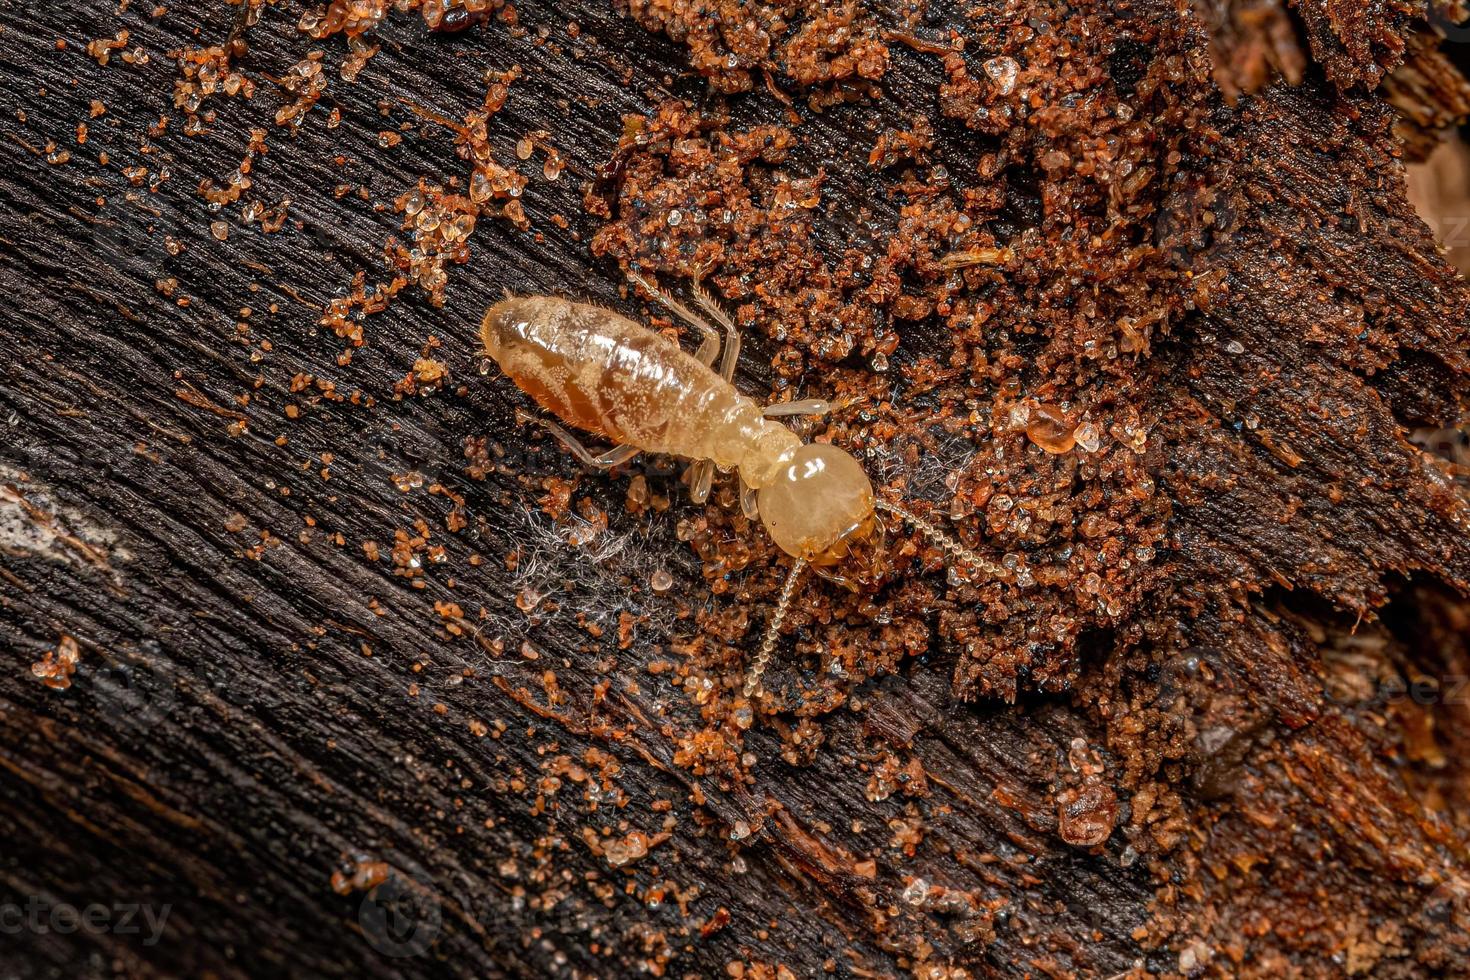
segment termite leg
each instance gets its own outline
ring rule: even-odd
[[[759,650],[747,674],[743,689],[745,697],[750,698],[760,691],[762,676],[773,653],[778,634],[787,612],[797,584],[808,563],[800,559],[796,559],[788,575]]]
[[[747,485],[742,474],[739,479],[740,495],[740,502],[743,514],[748,519],[755,522],[759,517],[757,491],[753,488]]]
[[[705,503],[710,495],[715,468],[712,460],[704,459],[696,462],[691,465],[689,472],[691,500],[698,505]]]
[[[800,415],[815,416],[823,415],[830,411],[832,406],[826,399],[811,398],[787,402],[779,402],[766,406],[763,410],[764,417],[771,418]]]
[[[608,450],[594,458],[591,466],[602,469],[611,469],[628,462],[635,458],[642,451],[636,446],[619,446]]]
[[[608,470],[629,461],[639,454],[640,449],[633,446],[620,446],[612,448],[600,454],[594,455],[575,435],[551,420],[522,413],[517,413],[522,421],[530,421],[538,423],[546,428],[583,464],[596,470]]]
[[[629,279],[641,287],[659,302],[702,333],[703,339],[694,356],[708,367],[712,367],[720,351],[720,336],[717,330],[673,296],[637,271],[630,269],[627,274]],[[702,504],[709,498],[714,474],[714,465],[712,460],[701,460],[691,465],[689,472],[691,498],[695,504]],[[725,349],[725,363],[722,367],[733,373],[732,343],[734,354],[738,355],[738,334],[733,325],[716,306],[713,312],[726,328],[730,340]],[[697,286],[695,294],[703,306],[708,296]]]
[[[692,294],[697,304],[713,319],[725,329],[726,337],[720,372],[722,378],[727,381],[732,380],[737,364],[741,341],[738,327],[697,278],[692,284]]]
[[[671,311],[701,332],[702,340],[694,356],[706,366],[712,367],[719,353],[720,347],[720,333],[676,298],[636,270],[630,269],[627,273],[628,278],[641,287],[655,299]]]

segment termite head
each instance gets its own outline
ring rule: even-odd
[[[901,504],[875,497],[871,483],[857,461],[849,454],[829,445],[809,444],[778,456],[779,464],[758,489],[758,512],[773,540],[794,559],[759,650],[752,663],[743,688],[744,696],[751,699],[760,692],[762,675],[773,654],[782,622],[808,564],[821,575],[855,590],[874,587],[886,570],[883,527],[876,514],[877,510],[913,524],[935,544],[973,570],[994,578],[1019,582],[1018,574],[973,550]]]
[[[788,554],[812,565],[819,574],[852,588],[871,582],[881,572],[884,538],[883,529],[875,514],[875,497],[871,482],[854,456],[834,446],[814,443],[801,446],[778,470],[774,479],[759,489],[758,506],[760,517],[775,543]]]

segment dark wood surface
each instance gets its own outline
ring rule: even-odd
[[[1432,976],[1467,972],[1470,531],[1463,476],[1406,436],[1433,430],[1450,457],[1467,381],[1467,291],[1406,203],[1389,107],[1312,67],[1303,82],[1225,104],[1209,86],[1204,27],[1167,3],[1021,8],[874,12],[890,51],[878,89],[819,112],[788,70],[725,97],[689,68],[691,39],[603,3],[517,4],[515,16],[436,35],[414,13],[390,16],[356,85],[338,77],[347,42],[302,35],[299,6],[185,8],[0,2],[0,818],[0,976],[763,976],[1314,975]],[[954,580],[909,542],[885,590],[863,605],[812,582],[750,728],[732,722],[744,661],[757,645],[782,568],[757,528],[687,502],[673,469],[590,476],[515,412],[529,403],[477,356],[479,313],[505,291],[575,295],[647,315],[621,288],[620,260],[638,259],[677,281],[697,256],[638,238],[659,146],[619,150],[626,115],[652,116],[672,97],[698,109],[706,134],[788,124],[796,145],[762,176],[824,174],[821,206],[792,242],[834,264],[846,248],[870,248],[931,312],[907,316],[850,283],[832,320],[802,314],[787,337],[767,314],[808,304],[813,275],[726,242],[713,281],[752,325],[739,380],[756,397],[862,389],[885,336],[897,335],[893,387],[872,417],[840,412],[827,435],[865,447],[891,488],[941,500],[951,446],[922,441],[928,416],[996,405],[1006,372],[1039,391],[1038,363],[1148,422],[1148,451],[1075,475],[1002,430],[965,430],[963,489],[1003,447],[1055,483],[1060,532],[1009,538],[983,507],[953,524],[975,546],[1087,572],[1102,529],[1135,556],[1110,611],[1066,580],[1042,597]],[[960,31],[974,77],[1027,17],[1057,26],[1103,101],[1150,111],[1159,181],[1112,215],[1135,263],[1071,278],[1058,200],[1041,176],[1047,87],[1012,121],[940,111],[940,42]],[[405,236],[392,203],[418,181],[468,177],[450,128],[485,97],[486,74],[520,69],[487,129],[498,160],[524,171],[526,229],[486,208],[437,306],[415,285],[361,321],[361,347],[319,323],[329,302],[391,279],[384,243]],[[1003,149],[1011,161],[990,230],[1022,258],[958,279],[892,259],[916,192],[896,193],[903,168],[869,164],[877,134],[909,130],[933,118],[925,175],[942,162],[961,192],[989,193],[976,158]],[[174,104],[179,52],[234,37],[254,98],[211,97],[202,134]],[[1073,310],[1093,330],[1159,310],[1148,350],[1103,369],[1057,345]],[[243,200],[290,208],[274,235],[200,193],[237,170],[254,127],[268,130]],[[326,51],[327,91],[295,131],[276,125],[281,79],[313,47]],[[970,338],[933,309],[994,299],[996,320]],[[556,181],[514,147],[537,129],[566,161]],[[65,640],[76,642],[77,670],[63,690],[36,676]],[[56,909],[105,906],[111,928],[54,930]],[[449,384],[426,393],[401,384],[422,356],[448,365]],[[671,501],[665,511],[627,506],[635,478]],[[1027,631],[1061,615],[1076,624],[1063,643]],[[1004,335],[1004,355],[970,373],[964,359]],[[104,67],[86,45],[130,31]],[[853,351],[829,363],[821,346],[841,329]]]

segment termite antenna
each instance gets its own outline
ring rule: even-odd
[[[743,692],[746,698],[751,698],[761,690],[761,678],[773,653],[779,631],[787,612],[796,586],[807,566],[807,562],[801,559],[796,559],[785,581],[775,610],[768,626],[759,651],[754,659],[744,683]]]
[[[952,557],[994,578],[1007,579],[1011,575],[1004,567],[964,546],[960,541],[942,531],[930,522],[914,514],[902,506],[878,498],[874,500],[875,508],[892,514],[912,524]]]

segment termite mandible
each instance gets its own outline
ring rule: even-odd
[[[553,296],[510,296],[487,309],[480,328],[485,351],[516,385],[563,422],[618,443],[614,448],[595,456],[570,432],[548,419],[540,421],[585,465],[606,471],[646,451],[692,459],[691,492],[696,503],[708,499],[714,468],[739,472],[742,508],[749,518],[760,520],[778,547],[794,559],[759,650],[743,683],[745,697],[756,696],[798,581],[806,567],[849,587],[878,561],[885,537],[877,510],[911,523],[953,557],[995,578],[1009,577],[1003,567],[975,553],[907,509],[878,496],[860,463],[845,450],[828,444],[806,443],[774,417],[825,413],[830,406],[819,398],[760,407],[732,384],[740,343],[738,328],[697,280],[691,290],[697,305],[724,329],[726,338],[718,374],[713,367],[721,349],[720,332],[670,294],[633,269],[628,278],[704,335],[696,354],[687,354],[677,343],[609,309]]]

